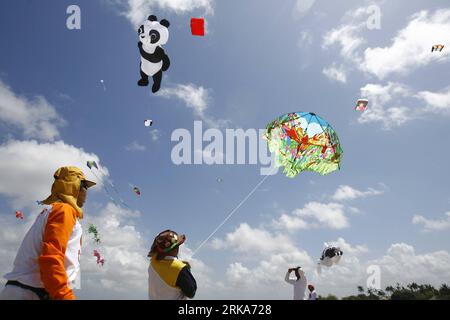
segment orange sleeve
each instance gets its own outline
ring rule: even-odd
[[[39,258],[40,275],[45,288],[52,299],[57,299],[72,300],[76,298],[72,290],[68,285],[68,278],[65,269],[65,254],[66,248],[76,222],[76,217],[74,211],[69,205],[59,204],[54,203],[52,210],[49,215],[45,229],[43,240],[43,245],[42,252]]]

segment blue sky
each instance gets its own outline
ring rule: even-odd
[[[280,115],[294,111],[314,112],[330,123],[339,136],[344,152],[340,171],[324,176],[304,172],[292,180],[279,173],[266,179],[261,186],[194,257],[193,270],[199,281],[198,298],[291,298],[291,288],[283,282],[284,271],[300,263],[320,293],[350,294],[366,282],[366,265],[380,265],[382,285],[411,281],[439,283],[450,282],[449,227],[450,197],[447,141],[450,116],[450,89],[447,77],[450,59],[446,43],[450,29],[450,10],[444,1],[345,1],[343,5],[326,1],[225,1],[201,0],[188,2],[151,0],[30,2],[18,0],[0,2],[2,49],[0,63],[0,217],[4,226],[0,237],[1,273],[9,271],[20,241],[39,209],[34,202],[46,196],[50,189],[52,172],[62,164],[79,164],[86,171],[85,160],[96,159],[132,210],[112,207],[101,187],[89,195],[84,224],[92,221],[104,227],[106,264],[102,270],[95,265],[88,242],[82,264],[82,289],[76,292],[80,298],[146,298],[146,253],[156,233],[169,227],[187,235],[185,253],[192,252],[261,180],[260,165],[173,165],[171,133],[181,127],[193,133],[194,120],[203,120],[204,130],[220,125],[218,129],[260,129]],[[136,23],[152,13],[171,22],[169,41],[164,47],[171,60],[170,69],[165,73],[158,96],[135,84],[139,78],[139,55]],[[320,278],[314,274],[314,264],[326,242],[335,241],[344,248],[343,264],[330,269]],[[81,30],[66,29],[66,7],[76,3],[81,9]],[[190,17],[206,17],[207,36],[194,38],[189,31]],[[367,8],[374,5],[381,10],[380,30],[366,28]],[[362,115],[353,109],[356,99],[369,98],[369,110]],[[17,209],[30,213],[24,223],[16,221],[12,213]],[[430,53],[436,41],[446,45],[441,53]],[[140,186],[142,197],[136,197],[129,184]],[[143,126],[144,119],[154,119],[152,128]],[[140,2],[144,7],[132,10]]]

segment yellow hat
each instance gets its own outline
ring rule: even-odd
[[[51,195],[46,199],[41,202],[48,205],[49,205],[55,202],[63,202],[69,204],[78,212],[78,216],[81,220],[83,217],[83,211],[77,204],[77,200],[82,182],[83,180],[87,188],[94,186],[97,183],[87,180],[83,172],[78,167],[70,166],[59,168],[54,174],[55,181],[54,182],[51,189]]]

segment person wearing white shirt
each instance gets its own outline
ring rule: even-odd
[[[295,300],[304,300],[305,298],[305,293],[307,284],[307,280],[306,278],[303,269],[302,271],[300,266],[296,268],[292,268],[288,269],[288,270],[285,277],[285,281],[290,284],[293,285],[294,289],[294,293],[293,298]],[[295,281],[294,279],[290,279],[290,275],[294,270],[296,277]]]
[[[316,294],[314,286],[310,284],[309,286],[308,284],[308,290],[310,291],[309,295],[309,299],[307,300],[317,300],[317,294]]]

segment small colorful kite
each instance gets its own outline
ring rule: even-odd
[[[365,111],[367,109],[368,101],[367,99],[359,99],[356,104],[355,109],[355,110],[360,111]]]
[[[15,215],[17,219],[21,219],[23,220],[24,218],[23,213],[21,211],[17,211],[16,210]]]
[[[445,45],[439,44],[435,44],[437,45],[433,45],[432,48],[431,52],[437,51],[441,52],[443,50],[444,46]]]
[[[197,36],[204,36],[205,34],[204,23],[204,19],[202,18],[191,18],[191,23],[190,21],[191,27],[191,31],[192,35]]]
[[[101,264],[101,266],[103,266],[105,261],[103,258],[102,259],[100,254],[96,249],[95,251],[94,249],[93,254],[97,259],[97,264]]]
[[[87,161],[87,165],[89,169],[93,169],[91,168],[94,167],[98,170],[98,167],[95,161]]]
[[[89,224],[88,231],[89,234],[93,234],[94,238],[94,240],[98,245],[101,242],[97,228],[92,224]]]
[[[144,125],[147,127],[148,127],[152,126],[153,120],[149,119],[147,119],[144,121]]]
[[[133,186],[133,190],[139,197],[141,194],[140,189],[139,188],[135,186],[134,188]]]
[[[306,170],[310,171],[314,171],[322,175],[328,174],[340,168],[340,164],[343,153],[337,134],[329,124],[320,117],[313,113],[307,112],[296,112],[283,115],[267,125],[264,137],[267,140],[269,149],[275,156],[275,166],[279,167],[283,166],[285,175],[291,178]]]

